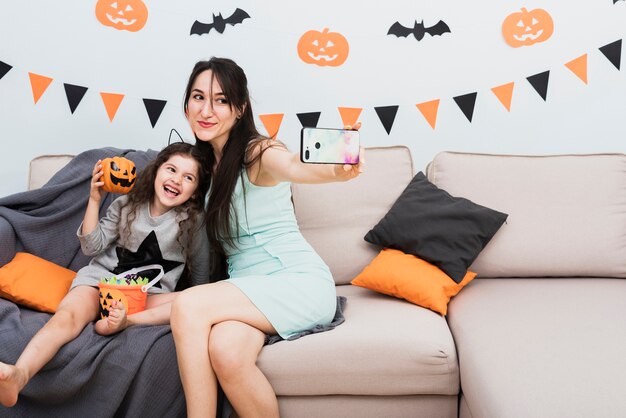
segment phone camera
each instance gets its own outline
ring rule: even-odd
[[[316,142],[315,144],[315,148],[318,149],[321,147],[321,143],[320,142]]]
[[[309,150],[306,150],[305,153],[305,158],[307,161],[310,157],[310,153]]]

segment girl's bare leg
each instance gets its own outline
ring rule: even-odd
[[[256,365],[256,361],[265,341],[265,333],[251,326],[239,321],[225,321],[213,326],[209,336],[209,356],[214,370],[221,386],[239,417],[279,417],[278,404],[274,390],[265,376]]]
[[[209,336],[213,326],[222,322],[231,320],[245,323],[265,333],[272,334],[276,333],[269,321],[237,287],[226,281],[192,287],[181,292],[172,304],[171,323],[176,349],[179,368],[187,405],[188,418],[215,416],[217,407],[217,378],[212,366],[209,351]],[[250,397],[253,398],[253,394],[244,394]]]
[[[98,289],[88,286],[78,286],[70,291],[61,302],[56,312],[44,326],[35,335],[27,345],[14,366],[0,362],[0,404],[6,407],[15,405],[20,391],[25,387],[28,382],[44,365],[50,361],[63,345],[77,337],[88,323],[94,320],[99,314],[99,304]]]
[[[171,304],[178,293],[173,291],[172,293],[154,294],[148,295],[145,310],[131,315],[127,315],[126,307],[122,304],[114,301],[109,309],[109,317],[98,320],[95,325],[96,332],[101,335],[111,335],[119,332],[131,325],[154,325],[169,324],[171,308]]]

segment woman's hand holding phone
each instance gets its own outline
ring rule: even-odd
[[[351,164],[335,165],[335,174],[337,178],[341,181],[346,181],[355,178],[363,172],[363,165],[365,162],[364,151],[364,147],[359,146],[359,159],[357,164]],[[361,126],[361,122],[357,122],[354,126],[346,125],[343,130],[354,130],[358,131]]]

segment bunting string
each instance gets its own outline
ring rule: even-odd
[[[431,129],[436,130],[439,105],[442,98],[436,98],[415,104],[415,106]],[[34,104],[35,106],[55,79],[45,75],[28,72]],[[65,82],[63,84],[70,112],[73,115],[90,88]],[[99,92],[107,116],[112,123],[126,95],[122,93]],[[478,92],[469,92],[452,98],[470,124],[474,115]],[[151,128],[155,127],[168,101],[164,99],[142,98]],[[525,78],[529,84],[544,101],[548,101],[548,92],[550,69]],[[491,92],[507,111],[510,112],[516,83],[514,81],[491,88]],[[568,69],[586,85],[588,84],[588,53],[580,56],[565,63],[564,66]],[[400,105],[388,105],[384,106],[375,106],[374,110],[388,135],[391,131]],[[605,58],[619,71],[621,66],[622,38],[598,48]],[[260,114],[259,117],[269,137],[276,138],[285,113]],[[336,107],[344,125],[355,125],[364,108],[344,107]],[[322,112],[311,112],[295,113],[303,127],[316,127]],[[11,64],[0,61],[0,81],[14,68]]]

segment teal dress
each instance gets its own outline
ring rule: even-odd
[[[300,233],[292,204],[290,183],[283,182],[273,186],[257,186],[250,182],[245,168],[236,185],[233,196],[233,222],[236,226],[234,245],[223,243],[227,258],[229,277],[227,281],[238,287],[267,318],[281,337],[286,339],[295,334],[318,325],[327,325],[332,321],[336,308],[336,297],[335,284],[328,267]]]

